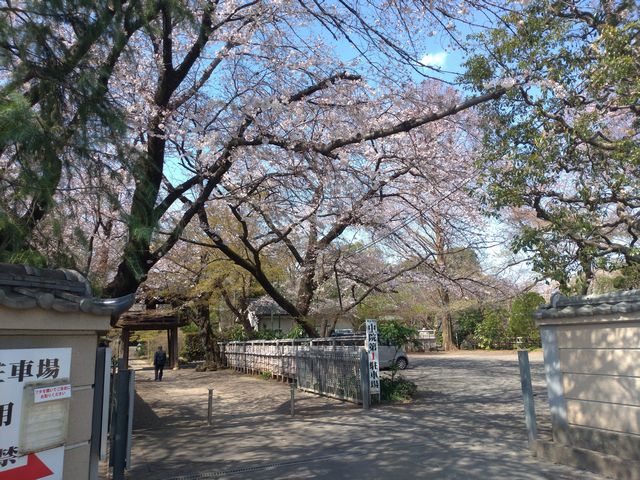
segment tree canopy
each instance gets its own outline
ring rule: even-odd
[[[497,86],[474,96],[464,96],[433,76],[434,68],[421,62],[426,35],[446,9],[445,3],[427,8],[419,2],[395,2],[389,5],[303,2],[208,1],[50,2],[34,0],[21,3],[5,2],[0,40],[2,104],[2,172],[0,248],[5,259],[81,269],[111,297],[134,292],[152,270],[184,236],[188,224],[199,225],[213,247],[251,274],[278,303],[296,318],[306,315],[331,261],[346,276],[366,278],[335,262],[346,234],[384,237],[411,218],[430,217],[429,205],[454,198],[463,186],[471,139],[467,110],[503,95],[507,89]],[[294,257],[299,280],[295,296],[284,295],[262,271],[262,259],[278,243]],[[210,206],[226,207],[238,224],[242,252],[232,247],[236,240],[224,237]],[[361,296],[399,273],[388,269],[364,289]]]
[[[78,269],[109,297],[133,292],[172,255],[184,264],[184,241],[197,246],[197,278],[209,261],[224,262],[225,268],[196,283],[215,287],[223,297],[227,287],[268,294],[310,334],[316,333],[303,320],[320,302],[332,303],[335,315],[352,312],[373,294],[372,305],[398,292],[416,298],[408,284],[425,285],[442,324],[446,344],[453,345],[451,305],[499,288],[500,282],[483,273],[482,251],[491,247],[485,213],[517,227],[512,249],[529,255],[534,269],[563,287],[586,292],[597,269],[622,269],[621,286],[637,284],[640,200],[638,136],[640,97],[639,7],[635,1],[535,0],[502,6],[480,0],[456,5],[442,1],[343,2],[201,0],[55,1],[2,2],[0,6],[0,260]],[[468,52],[465,74],[457,79],[426,61],[430,35],[439,31]],[[488,19],[465,44],[459,35],[478,25],[480,18]]]
[[[512,248],[530,254],[534,269],[568,289],[571,277],[582,276],[581,291],[585,293],[596,269],[636,264],[640,261],[638,246],[640,203],[640,146],[638,132],[640,124],[640,85],[639,6],[635,1],[596,2],[536,0],[504,15],[502,25],[477,36],[477,45],[486,51],[468,59],[466,79],[479,90],[498,82],[516,86],[507,95],[481,108],[486,119],[481,163],[485,172],[481,179],[486,207],[493,212],[506,210],[520,229]]]

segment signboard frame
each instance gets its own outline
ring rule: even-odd
[[[48,450],[64,445],[67,439],[71,391],[71,387],[68,377],[50,382],[40,382],[26,383],[24,387],[19,439],[19,451],[21,456]],[[51,415],[53,413],[58,415],[59,424],[54,436],[45,441],[32,438],[32,432],[28,430],[32,419]],[[68,397],[37,401],[37,391],[45,388],[68,387],[69,387]]]
[[[373,319],[366,319],[365,324],[366,337],[365,344],[365,349],[368,353],[369,389],[370,394],[380,395],[380,382],[379,359],[379,345],[377,321]]]

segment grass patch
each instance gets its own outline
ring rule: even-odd
[[[273,375],[272,372],[268,371],[264,371],[266,372],[262,372],[258,375],[264,380],[269,380],[271,379]]]
[[[387,402],[406,402],[412,400],[417,392],[417,386],[414,382],[396,374],[395,378],[387,377],[386,376],[381,378],[381,400]]]

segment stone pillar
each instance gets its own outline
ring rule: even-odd
[[[543,346],[545,371],[552,426],[553,439],[557,442],[564,444],[569,444],[568,432],[567,409],[564,393],[563,376],[560,366],[560,356],[555,327],[540,327],[541,338]]]

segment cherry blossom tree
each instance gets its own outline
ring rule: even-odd
[[[243,169],[244,158],[277,154],[295,161],[302,155],[321,156],[333,162],[344,152],[361,144],[403,133],[501,95],[504,90],[499,88],[478,97],[456,103],[442,98],[400,116],[381,115],[391,104],[390,99],[399,95],[396,85],[383,86],[384,76],[376,88],[369,86],[359,74],[335,70],[335,57],[318,55],[322,45],[292,47],[286,43],[293,41],[279,19],[283,11],[247,3],[243,8],[234,9],[218,23],[213,22],[214,12],[203,12],[203,23],[211,22],[218,28],[209,32],[201,26],[192,47],[213,59],[202,66],[195,54],[184,56],[183,63],[170,74],[160,72],[153,100],[153,117],[144,121],[140,127],[148,152],[143,156],[148,182],[138,183],[133,195],[128,239],[123,259],[108,290],[115,293],[133,290],[145,276],[149,268],[173,246],[190,220],[217,188],[221,187],[224,179],[232,168]],[[180,196],[192,191],[192,197],[172,233],[152,250],[153,227]],[[170,154],[195,174],[179,185],[171,185],[168,178],[159,174]],[[166,27],[163,31],[164,38],[154,49],[159,53],[163,49],[164,70],[171,56],[170,32]],[[203,39],[203,32],[208,32],[209,41],[217,46],[212,53],[199,46]],[[217,82],[225,86],[210,92],[203,88],[215,75]],[[325,99],[328,92],[339,96],[342,102],[335,105]],[[163,190],[166,196],[162,202],[152,202]],[[168,87],[161,84],[168,76],[173,79]],[[202,70],[201,74],[192,75],[190,68]],[[188,83],[188,88],[181,90],[180,82]],[[257,44],[251,43],[258,37],[262,40]],[[218,32],[222,38],[211,39]]]
[[[103,293],[115,296],[135,291],[153,266],[172,250],[195,215],[221,251],[226,239],[216,237],[216,219],[206,218],[206,202],[225,202],[241,226],[248,216],[260,216],[262,233],[284,244],[300,265],[300,285],[288,310],[302,317],[309,311],[316,287],[326,281],[317,274],[330,248],[340,244],[353,227],[375,229],[402,222],[402,192],[417,188],[431,174],[424,160],[432,157],[445,121],[475,106],[501,97],[507,90],[499,85],[468,99],[432,82],[415,88],[415,80],[437,73],[419,62],[425,49],[421,34],[433,28],[434,7],[446,12],[446,3],[394,2],[385,5],[291,1],[186,1],[103,3],[94,10],[80,1],[78,11],[85,16],[83,25],[75,25],[70,10],[44,9],[45,2],[27,2],[28,11],[7,2],[11,21],[19,21],[25,30],[46,15],[60,45],[51,68],[71,87],[91,85],[89,93],[81,91],[74,104],[65,94],[28,97],[35,84],[59,86],[59,81],[44,82],[45,77],[18,75],[30,52],[17,49],[17,39],[3,40],[3,90],[26,117],[43,111],[41,102],[65,99],[52,107],[57,116],[40,130],[46,138],[58,138],[55,145],[43,149],[57,174],[47,176],[47,206],[36,196],[6,195],[14,216],[4,224],[13,227],[24,217],[23,238],[29,248],[43,246],[52,233],[81,247],[78,264],[98,278],[109,278]],[[2,144],[3,180],[11,187],[27,168],[13,162],[26,145],[16,133]],[[113,116],[85,115],[87,106],[108,105]],[[70,139],[71,133],[92,139],[79,150]],[[415,151],[417,146],[433,145],[422,159]],[[65,45],[65,31],[73,32],[70,46]],[[65,126],[61,135],[51,135],[59,125]],[[90,23],[101,14],[105,25]],[[251,231],[246,240],[257,247]],[[64,226],[57,219],[61,211],[65,216]],[[269,285],[256,271],[258,283]],[[386,209],[373,208],[381,199]],[[86,71],[97,76],[86,81]],[[355,53],[344,54],[345,44]]]
[[[302,325],[310,336],[316,333],[304,318],[310,314],[316,294],[328,285],[335,289],[341,313],[350,311],[367,297],[425,262],[430,262],[445,276],[444,257],[451,245],[443,243],[444,222],[461,230],[465,222],[455,217],[465,214],[468,220],[473,213],[466,187],[473,174],[473,142],[471,119],[468,115],[459,115],[450,119],[423,125],[401,135],[377,138],[338,149],[332,154],[284,149],[282,142],[269,135],[259,149],[236,161],[236,168],[230,170],[212,197],[212,201],[226,204],[237,222],[242,249],[233,248],[202,208],[199,213],[201,226],[216,248],[254,276],[269,295]],[[353,109],[353,100],[367,95],[366,86],[349,84],[346,88],[337,85],[316,95],[314,104],[332,104],[333,122],[317,121],[303,108],[293,117],[290,110],[283,121],[293,136],[307,129],[319,140],[312,139],[317,145],[324,135],[333,138],[335,129],[343,133],[357,124],[385,124],[385,117],[373,118],[379,110],[365,108],[365,99]],[[409,115],[429,104],[435,110],[445,108],[447,101],[455,105],[455,93],[443,91],[433,83],[423,83],[420,87],[405,93],[404,100],[388,99],[387,115],[393,119]],[[283,292],[263,271],[262,264],[274,245],[284,246],[297,268],[294,293]],[[366,239],[382,248],[387,261],[373,262],[360,252],[349,252],[349,245],[357,238]],[[405,241],[406,229],[429,223],[431,234],[436,230],[434,241]],[[451,236],[447,241],[463,245]],[[472,229],[466,228],[465,234],[470,237]]]

